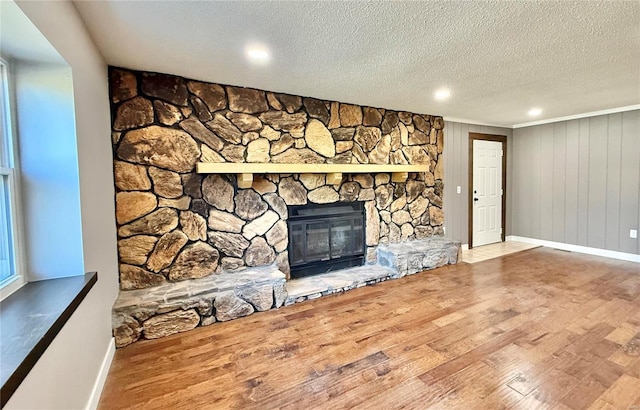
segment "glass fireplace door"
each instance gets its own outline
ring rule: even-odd
[[[307,262],[312,262],[328,260],[331,258],[329,240],[329,221],[319,221],[321,222],[306,223],[306,258]]]
[[[350,218],[345,218],[331,222],[331,230],[330,235],[331,247],[330,251],[332,259],[354,254],[357,250],[354,236],[355,232],[352,219]]]
[[[289,259],[292,278],[327,272],[354,266],[361,266],[364,260],[364,211],[362,203],[355,202],[324,205],[311,205],[290,207],[288,223],[289,231]]]

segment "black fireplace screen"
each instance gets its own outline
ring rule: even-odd
[[[320,205],[318,204],[289,207],[288,227],[289,231],[289,259],[291,270],[291,277],[295,278],[342,269],[349,267],[362,265],[364,260],[364,210],[362,202],[352,202]]]

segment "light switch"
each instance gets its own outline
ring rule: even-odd
[[[633,229],[631,229],[630,232],[630,238],[635,239],[637,239],[637,230]]]
[[[457,193],[460,194],[461,192],[461,186],[457,186]]]

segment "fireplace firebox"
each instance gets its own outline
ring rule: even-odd
[[[288,249],[291,278],[297,278],[363,265],[365,250],[364,243],[365,231],[363,202],[341,202],[330,204],[313,204],[301,206],[290,206],[288,219],[289,245]]]

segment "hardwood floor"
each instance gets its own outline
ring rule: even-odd
[[[154,409],[244,408],[267,409],[348,408],[377,409],[400,408],[529,409],[533,408],[578,409],[640,409],[640,264],[539,248],[471,265],[463,263],[287,307],[153,341],[138,342],[116,352],[100,404],[101,409],[135,408]]]

